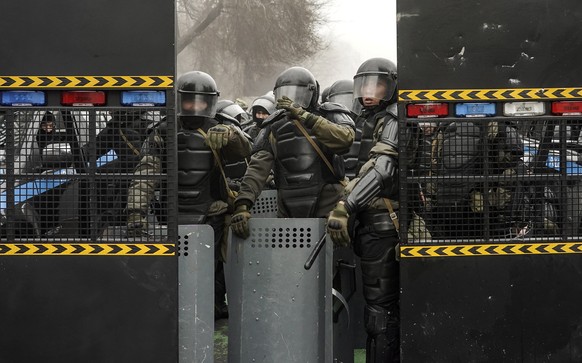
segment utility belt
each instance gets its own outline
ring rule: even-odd
[[[393,221],[390,215],[386,209],[368,209],[364,211],[359,212],[357,218],[363,228],[377,232],[380,232],[394,230],[396,229]]]

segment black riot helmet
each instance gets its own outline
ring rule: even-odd
[[[371,58],[360,65],[354,79],[354,99],[358,99],[361,104],[363,99],[368,97],[380,99],[381,103],[389,101],[391,103],[396,102],[397,92],[397,69],[395,64],[390,60],[383,58]]]
[[[316,106],[319,98],[319,86],[313,74],[308,70],[302,67],[291,67],[280,74],[277,79],[275,84],[274,91],[275,98],[280,99],[285,95],[304,108],[312,108]]]
[[[329,101],[329,96],[330,88],[332,87],[325,87],[321,93],[321,103],[324,103]]]
[[[229,100],[221,100],[217,102],[216,112],[223,113],[231,117],[236,119],[240,122],[246,121],[246,111],[238,104],[233,101]]]
[[[339,80],[333,83],[329,88],[328,102],[333,102],[341,104],[349,108],[352,106],[353,100],[353,80],[344,79],[346,80]]]
[[[180,76],[177,82],[178,104],[177,103],[178,112],[178,116],[192,116],[213,118],[216,114],[217,102],[219,94],[216,84],[213,78],[206,73],[198,71],[191,71]]]

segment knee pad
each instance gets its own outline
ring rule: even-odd
[[[399,289],[399,268],[398,263],[395,259],[395,248],[391,246],[385,249],[383,254],[374,258],[366,258],[362,257],[360,261],[361,263],[363,282],[363,289],[364,297],[368,305],[379,306],[385,309],[389,309],[398,301]]]

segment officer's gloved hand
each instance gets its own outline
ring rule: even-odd
[[[300,119],[302,115],[306,112],[301,106],[286,96],[281,96],[283,97],[277,100],[276,108],[279,109],[285,109],[289,114],[290,118]]]
[[[331,211],[327,221],[327,232],[330,237],[336,246],[345,247],[349,245],[350,239],[348,232],[348,213],[342,201],[341,201],[336,204],[335,208]]]
[[[295,103],[289,98],[287,96],[283,96],[282,98],[277,100],[276,109],[284,109],[288,112],[290,117],[298,120],[310,128],[312,128],[319,117],[303,109],[299,104]]]
[[[148,234],[147,229],[147,222],[146,218],[142,216],[140,212],[129,213],[127,220],[127,228],[126,233],[128,237],[136,237],[143,236]]]
[[[249,237],[250,235],[249,229],[248,222],[251,217],[248,206],[244,204],[237,205],[232,217],[231,222],[231,227],[233,232],[239,237],[245,239]]]
[[[219,124],[209,129],[207,134],[208,136],[206,140],[207,145],[212,149],[219,150],[227,145],[232,132],[230,128],[226,125]]]

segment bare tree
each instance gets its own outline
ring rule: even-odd
[[[274,78],[281,70],[290,65],[297,65],[322,49],[324,44],[317,31],[318,27],[325,21],[321,9],[329,0],[207,0],[179,0],[179,16],[181,28],[185,28],[177,43],[178,50],[187,49],[179,55],[179,63],[190,69],[199,69],[210,73],[217,81],[224,96],[230,97],[262,94],[273,87]]]

